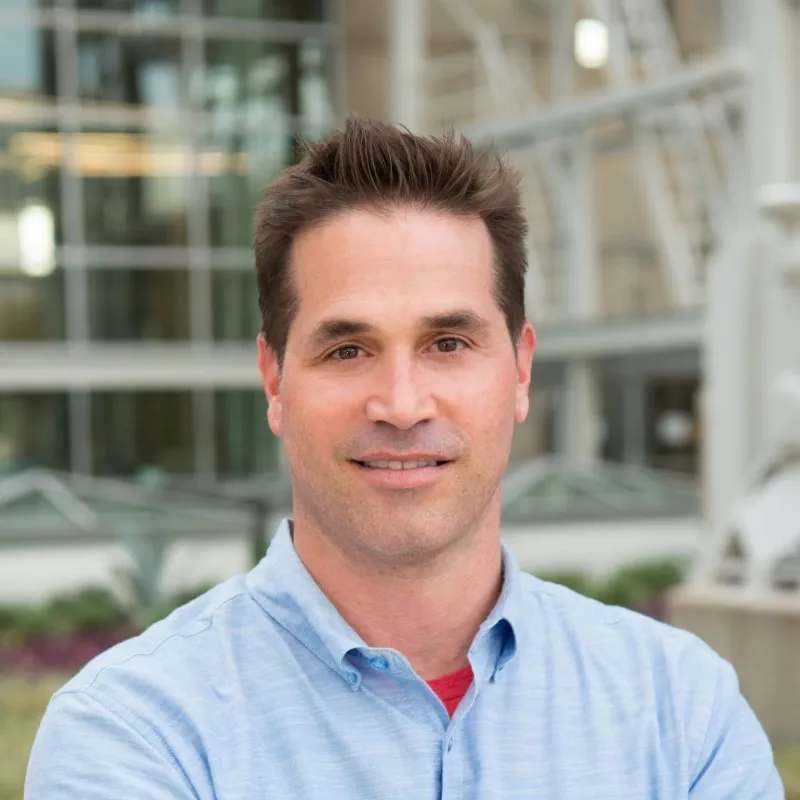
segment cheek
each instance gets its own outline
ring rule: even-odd
[[[516,384],[511,382],[501,374],[488,379],[470,381],[469,389],[465,391],[462,383],[461,390],[456,396],[454,407],[456,417],[462,424],[474,428],[478,435],[483,432],[488,436],[495,436],[508,428],[513,429],[517,401]]]
[[[301,386],[297,384],[286,385],[282,394],[285,435],[303,441],[335,438],[353,417],[355,402],[351,393],[344,393],[341,386],[332,386],[328,383],[310,382]]]

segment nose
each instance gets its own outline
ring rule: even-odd
[[[372,373],[375,384],[366,403],[366,414],[369,421],[387,423],[400,430],[407,430],[419,423],[430,420],[435,416],[436,404],[429,385],[419,367],[411,357],[398,355],[393,357],[386,354],[384,367]]]

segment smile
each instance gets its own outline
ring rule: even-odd
[[[384,460],[353,460],[352,462],[361,480],[374,489],[383,490],[402,490],[421,489],[435,485],[447,475],[452,467],[452,461],[441,461],[432,459]]]
[[[435,467],[446,462],[433,460],[412,460],[408,461],[392,460],[379,460],[375,461],[356,461],[362,466],[371,469],[380,469],[403,470],[417,469],[427,467]]]

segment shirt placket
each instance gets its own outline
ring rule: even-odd
[[[445,736],[442,743],[442,784],[441,800],[461,800],[463,796],[464,768],[464,750],[459,741],[460,737],[457,729],[451,729]]]

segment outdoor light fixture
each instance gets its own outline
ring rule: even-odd
[[[590,69],[597,69],[605,66],[609,56],[609,30],[607,25],[600,20],[589,18],[583,18],[576,23],[574,34],[574,54],[576,62],[582,67]]]
[[[21,209],[18,216],[18,236],[20,263],[20,267],[23,273],[32,277],[43,277],[52,273],[55,268],[55,260],[54,223],[53,214],[50,208],[38,202],[30,202]]]

